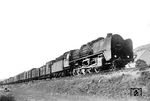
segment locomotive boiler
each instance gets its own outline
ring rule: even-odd
[[[131,61],[133,61],[133,50],[132,41],[133,40],[129,39],[124,40],[120,35],[116,34],[112,35],[110,32],[109,34],[107,34],[106,38],[101,37],[88,43],[81,46],[80,50],[74,50],[69,53],[68,54],[69,65],[71,69],[70,74],[77,75],[81,74],[85,74],[93,72],[95,72],[97,73],[101,71],[117,70],[124,68],[127,63]],[[76,59],[75,57],[71,57],[71,54],[76,54]]]

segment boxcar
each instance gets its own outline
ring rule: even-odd
[[[42,77],[46,75],[46,65],[42,65],[44,66],[40,67],[40,76]]]
[[[32,78],[35,78],[36,70],[34,67],[32,70],[31,68],[31,72]]]
[[[40,75],[40,70],[41,69],[37,68],[35,70],[35,77],[39,77]]]
[[[32,70],[31,72],[32,68],[31,70],[27,71],[27,78],[28,80],[32,79]]]
[[[19,74],[15,77],[17,78],[17,82],[21,81],[20,80],[20,75]]]
[[[8,83],[9,83],[9,78],[5,81]]]
[[[31,70],[32,74],[31,72],[32,76],[32,79],[36,79],[40,76],[40,72],[39,68],[34,68]]]
[[[24,72],[18,75],[20,75],[20,80],[23,81],[27,79],[26,76],[26,72]]]
[[[6,78],[3,82],[5,84],[7,84]]]
[[[14,76],[14,82],[17,82],[17,76]]]
[[[14,81],[14,77],[10,77],[9,83],[13,83]]]
[[[52,63],[53,65],[54,60],[47,62],[46,65],[46,74],[47,76],[51,76],[51,71],[52,73],[51,69]]]

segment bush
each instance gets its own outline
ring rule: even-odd
[[[141,71],[146,69],[149,68],[149,67],[145,61],[140,59],[139,58],[136,62],[136,68],[137,68]]]
[[[10,95],[5,96],[7,95],[3,95],[1,96],[0,97],[0,101],[15,101],[14,97]]]
[[[150,72],[148,71],[145,71],[141,72],[141,75],[138,79],[139,84],[143,86],[144,86],[148,85],[149,87],[150,81]]]

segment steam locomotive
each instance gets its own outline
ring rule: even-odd
[[[3,81],[2,84],[9,84],[34,80],[45,78],[52,78],[68,76],[74,75],[72,76],[79,75],[84,75],[92,73],[100,73],[101,71],[118,70],[124,68],[126,64],[132,61],[133,61],[133,46],[132,41],[133,40],[129,39],[124,40],[120,35],[116,34],[108,33],[106,37],[107,38],[100,37],[96,39],[81,46],[80,49],[76,49],[66,52],[62,55],[54,60],[52,60],[48,62],[44,65],[39,68],[34,68],[28,71],[26,71],[17,75],[14,77],[10,77],[10,78]]]

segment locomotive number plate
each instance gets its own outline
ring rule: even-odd
[[[142,88],[130,88],[130,95],[133,96],[142,96]]]

